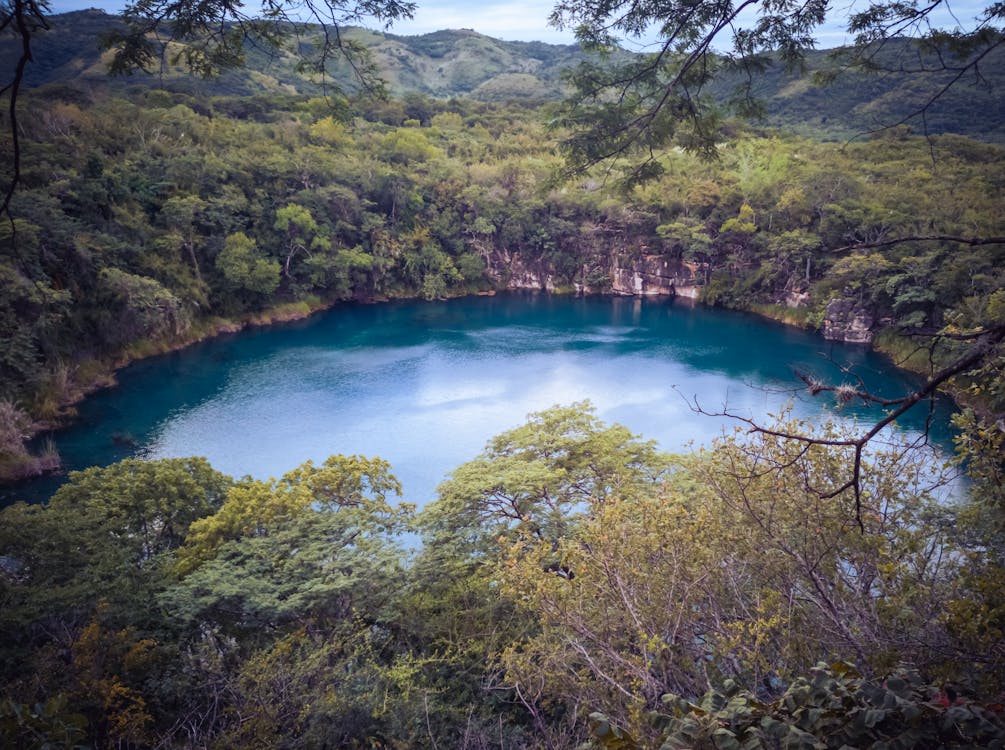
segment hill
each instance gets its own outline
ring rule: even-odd
[[[563,96],[562,72],[588,58],[588,54],[575,45],[501,41],[467,29],[445,30],[418,36],[403,36],[350,28],[345,36],[368,47],[392,95],[419,94],[435,98],[468,97],[483,101],[546,102]],[[318,95],[322,84],[297,69],[298,57],[288,52],[278,53],[248,45],[246,66],[211,79],[200,79],[179,68],[168,68],[153,75],[139,73],[123,78],[107,77],[108,56],[100,51],[99,39],[119,23],[118,18],[96,9],[53,16],[51,31],[38,37],[35,63],[28,67],[27,82],[31,87],[57,83],[92,89],[157,88],[203,96],[242,96],[258,94]],[[791,71],[776,62],[756,77],[754,94],[764,105],[764,125],[818,138],[843,139],[903,120],[941,89],[949,75],[844,73],[827,85],[814,83],[814,74],[834,68],[834,50],[811,53],[804,71]],[[908,122],[916,132],[955,133],[993,142],[1005,142],[1005,48],[999,48],[987,58],[980,81],[962,80],[928,109],[924,121],[916,117]],[[742,78],[738,75],[720,80],[711,92],[724,103]],[[0,43],[0,64],[7,65],[16,52],[11,38]],[[354,84],[350,70],[332,70],[334,82],[351,90]],[[907,41],[889,43],[888,55],[896,55]],[[617,57],[632,54],[618,50]]]
[[[527,42],[508,42],[488,37],[471,30],[445,30],[419,36],[399,36],[355,28],[346,31],[345,38],[367,46],[392,95],[416,93],[438,98],[467,96],[486,101],[517,99],[542,101],[559,99],[562,95],[561,72],[589,57],[577,46]],[[201,79],[180,68],[170,66],[154,74],[137,73],[123,78],[109,78],[107,73],[108,55],[100,50],[100,39],[120,24],[118,18],[97,9],[54,15],[51,31],[37,37],[36,62],[27,69],[26,84],[34,87],[55,83],[102,87],[154,86],[171,91],[207,95],[246,95],[272,93],[313,95],[322,92],[322,83],[297,69],[298,57],[287,51],[278,53],[248,44],[246,66],[210,79]],[[8,68],[17,50],[12,40],[4,39],[0,45],[0,63]],[[332,81],[351,90],[355,84],[350,70],[335,68],[332,72]]]
[[[915,131],[936,134],[953,133],[991,142],[1005,142],[1005,48],[998,47],[989,54],[980,70],[981,78],[963,77],[946,90],[956,73],[952,71],[937,73],[900,72],[883,74],[843,71],[831,82],[817,83],[818,74],[826,74],[840,67],[840,50],[813,51],[807,57],[804,71],[795,72],[776,62],[755,76],[753,94],[765,106],[764,123],[787,131],[812,137],[847,138],[904,121]],[[913,56],[911,68],[937,69],[937,61],[920,58],[908,39],[888,40],[878,63],[891,69],[899,68],[905,59]],[[712,92],[724,100],[743,80],[738,74],[719,81]],[[917,114],[919,108],[932,101],[923,118]]]

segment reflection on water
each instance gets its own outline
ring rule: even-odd
[[[206,456],[216,468],[231,475],[278,476],[309,458],[319,461],[334,453],[377,455],[389,460],[404,485],[407,501],[427,503],[448,471],[479,452],[491,436],[521,423],[529,412],[589,398],[602,420],[620,422],[672,452],[712,440],[730,422],[694,413],[687,400],[696,400],[708,411],[728,410],[761,419],[795,398],[794,415],[816,420],[826,415],[827,402],[800,395],[794,367],[835,383],[842,381],[840,366],[852,366],[870,390],[890,396],[911,385],[911,379],[865,348],[827,342],[816,335],[746,315],[660,300],[501,295],[431,303],[415,302],[343,306],[306,321],[227,336],[177,353],[139,363],[120,373],[120,386],[84,402],[78,425],[55,436],[68,469],[112,462],[131,455],[150,457]],[[48,478],[3,491],[3,503],[18,499],[44,500],[60,479]],[[933,434],[935,441],[949,448],[948,406],[942,405]],[[858,406],[841,413],[848,418],[875,419],[879,412]],[[902,423],[908,431],[923,429],[924,406]]]

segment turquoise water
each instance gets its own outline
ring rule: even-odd
[[[478,454],[491,436],[522,423],[529,412],[589,398],[603,421],[620,422],[672,452],[710,441],[732,422],[695,413],[688,401],[696,399],[706,411],[728,410],[761,419],[795,398],[795,415],[815,419],[824,416],[830,401],[800,394],[794,367],[834,382],[848,381],[838,366],[851,366],[869,389],[891,397],[915,382],[864,347],[827,342],[819,336],[743,314],[691,305],[681,301],[513,294],[430,303],[410,302],[342,306],[307,320],[224,336],[173,354],[142,361],[119,372],[119,386],[84,401],[76,425],[53,436],[68,471],[131,457],[206,456],[217,469],[234,476],[276,477],[309,458],[318,461],[335,452],[385,457],[404,486],[405,500],[422,505],[435,496],[435,487],[453,468]],[[0,502],[47,499],[62,477],[50,477],[3,490]],[[931,440],[949,449],[948,405],[939,405]],[[921,404],[900,425],[907,431],[921,431],[929,409]],[[881,412],[858,407],[840,411],[849,418],[874,419]]]

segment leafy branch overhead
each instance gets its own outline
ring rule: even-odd
[[[20,178],[21,160],[21,143],[18,122],[18,100],[27,66],[34,61],[32,42],[37,34],[49,28],[48,20],[49,6],[47,0],[4,0],[0,5],[0,35],[13,34],[18,40],[19,48],[14,67],[9,78],[0,78],[0,101],[5,95],[8,99],[7,113],[11,135],[11,177],[0,201],[0,217],[9,212],[10,204]]]
[[[782,429],[766,426],[751,418],[728,412],[709,412],[696,402],[692,405],[697,412],[711,416],[727,416],[747,425],[749,432],[791,440],[806,446],[822,446],[838,449],[851,449],[852,453],[846,480],[837,486],[814,490],[823,499],[833,499],[846,492],[852,492],[854,499],[854,517],[862,528],[863,460],[867,447],[885,429],[917,404],[932,398],[961,375],[968,374],[978,382],[991,382],[992,378],[988,368],[996,368],[1005,334],[1005,323],[999,323],[963,336],[944,331],[933,334],[934,346],[942,340],[963,339],[967,345],[951,362],[932,374],[916,389],[898,398],[883,398],[861,387],[845,384],[836,385],[820,381],[797,370],[796,375],[803,381],[811,395],[827,392],[834,393],[839,405],[855,400],[881,405],[889,410],[859,434],[852,436],[831,437],[804,430]]]
[[[629,181],[657,177],[663,169],[659,149],[672,144],[711,157],[722,139],[720,120],[723,111],[709,94],[715,83],[726,78],[735,84],[727,109],[749,118],[762,112],[756,96],[758,74],[776,62],[790,69],[803,69],[831,9],[827,0],[717,0],[697,3],[676,0],[656,4],[634,0],[564,0],[556,5],[550,20],[558,28],[574,30],[581,43],[596,50],[611,50],[626,40],[655,50],[627,63],[583,64],[568,77],[575,90],[556,122],[572,130],[565,143],[572,174],[613,158],[627,161]],[[930,77],[927,94],[923,88],[909,114],[879,126],[891,127],[918,119],[927,133],[927,116],[933,105],[953,87],[971,78],[983,83],[983,67],[1005,38],[995,26],[1005,19],[1005,6],[990,3],[975,19],[953,17],[956,28],[947,32],[940,27],[938,15],[952,12],[945,0],[930,2],[874,2],[864,10],[850,9],[846,29],[853,42],[835,53],[832,64],[816,74],[821,83],[852,69],[883,73],[920,73]]]

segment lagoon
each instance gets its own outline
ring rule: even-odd
[[[477,455],[491,436],[523,423],[530,412],[589,399],[604,422],[620,422],[671,452],[707,443],[736,422],[695,412],[695,399],[707,412],[729,411],[764,421],[791,403],[794,415],[817,422],[833,413],[831,399],[806,395],[793,371],[799,369],[831,382],[851,382],[840,368],[851,368],[870,390],[892,397],[918,381],[863,346],[828,342],[815,333],[777,324],[756,316],[690,304],[686,300],[563,296],[511,293],[434,302],[400,301],[368,305],[341,305],[305,320],[225,335],[175,353],[137,362],[118,373],[119,385],[85,400],[75,425],[52,436],[68,470],[106,464],[131,456],[150,458],[202,455],[227,475],[279,476],[309,458],[317,462],[334,453],[374,455],[388,460],[404,486],[404,499],[420,506],[434,498],[436,485],[455,467]],[[45,500],[64,478],[55,475],[1,490],[0,503]],[[939,403],[930,440],[945,451],[951,450],[950,405]],[[920,435],[929,409],[922,403],[900,423],[900,428]],[[840,410],[841,418],[874,420],[879,409],[854,405]]]

